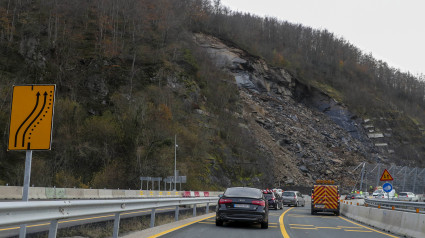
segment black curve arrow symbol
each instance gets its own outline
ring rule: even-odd
[[[37,95],[36,103],[32,111],[29,115],[23,122],[19,127],[16,132],[15,137],[15,143],[14,145],[16,148],[17,144],[17,140],[18,134],[20,130],[22,127],[33,114],[38,106],[39,100],[40,92],[37,92],[36,97]]]
[[[24,147],[25,143],[25,136],[28,130],[37,119],[43,111],[46,104],[46,102],[47,92],[46,92],[42,95],[44,95],[44,101],[43,105],[41,109],[37,115],[32,121],[29,125],[24,132],[23,137],[22,143],[22,147]]]

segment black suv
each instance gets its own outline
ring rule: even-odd
[[[279,194],[269,190],[263,190],[263,193],[266,200],[268,200],[269,208],[273,208],[272,207],[276,210],[279,209],[283,209],[283,202],[282,198]]]

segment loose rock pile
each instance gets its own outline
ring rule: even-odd
[[[353,174],[347,168],[369,159],[376,152],[371,141],[361,125],[361,120],[352,115],[345,107],[317,89],[308,88],[283,69],[270,68],[263,60],[250,56],[238,49],[228,47],[216,38],[200,34],[195,34],[195,41],[208,52],[219,67],[233,75],[240,89],[240,96],[243,101],[243,112],[242,116],[246,123],[247,128],[254,134],[258,141],[258,149],[268,154],[273,162],[273,174],[275,185],[286,185],[311,186],[315,179],[334,179],[348,186],[352,185],[354,180]]]

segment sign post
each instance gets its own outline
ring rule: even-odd
[[[386,192],[388,197],[388,201],[390,199],[389,197],[389,193],[392,191],[393,187],[391,183],[386,183],[383,185],[383,189],[385,193]]]
[[[51,146],[53,117],[54,98],[56,85],[23,85],[21,86],[13,86],[12,106],[10,120],[8,150],[26,151],[25,169],[22,201],[29,201],[29,191],[32,157],[32,150],[51,150]],[[24,238],[26,234],[26,224],[22,224],[19,237]]]
[[[380,181],[393,181],[393,179],[392,177],[386,169],[385,169],[380,179]],[[387,191],[388,200],[390,199],[389,197],[389,193],[391,192],[393,188],[392,184],[387,182],[383,185],[383,189],[386,193]]]

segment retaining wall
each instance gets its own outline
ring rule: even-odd
[[[410,237],[416,237],[421,238],[425,237],[425,214],[392,210],[385,209],[381,209],[370,207],[359,206],[356,204],[352,205],[341,203],[341,213],[345,216],[357,221],[370,225],[374,227],[400,235]]]

